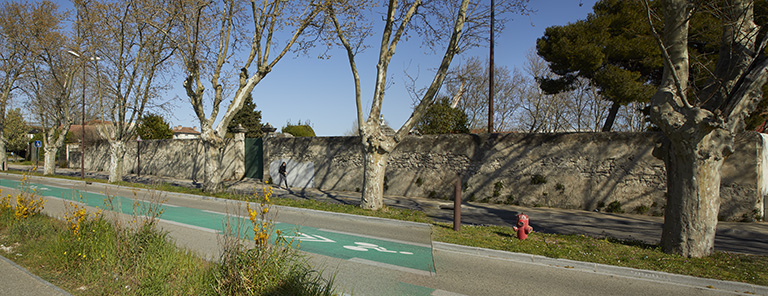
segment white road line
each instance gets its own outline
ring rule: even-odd
[[[391,264],[383,263],[355,257],[348,260],[352,262],[365,264],[380,267],[395,270],[416,274],[426,276],[433,276],[433,273],[426,271],[405,267],[395,265]]]
[[[366,238],[392,242],[428,248],[432,249],[432,245],[412,242],[405,241],[393,239],[367,235],[348,232],[341,231],[330,229],[322,228],[317,229],[319,230],[334,233],[347,235]]]
[[[438,290],[433,291],[430,295],[435,296],[466,296],[468,295],[456,293],[438,289]]]
[[[251,217],[246,216],[230,214],[220,212],[216,211],[206,210],[202,210],[202,212],[216,214],[238,218],[246,219],[246,220],[250,218]],[[283,222],[272,221],[272,224],[277,225],[277,224],[281,224]],[[195,209],[191,207],[190,207],[190,209]]]
[[[221,231],[213,229],[197,226],[187,224],[170,220],[162,219],[157,218],[157,220],[164,223],[175,225],[202,231],[217,234],[221,233]]]

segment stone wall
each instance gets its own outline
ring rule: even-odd
[[[141,174],[197,180],[201,183],[204,179],[204,147],[202,141],[198,139],[170,140],[142,140],[140,151]],[[236,134],[234,138],[225,139],[225,148],[222,154],[224,167],[222,171],[224,180],[241,179],[244,173],[244,141],[243,134]],[[109,142],[100,142],[95,145],[86,147],[85,170],[109,171]],[[131,141],[126,146],[123,172],[127,174],[136,174],[138,161],[137,156],[137,141]],[[69,168],[80,168],[79,153],[70,153]]]
[[[656,143],[662,135],[655,133],[563,133],[559,134],[505,134],[414,136],[406,138],[390,156],[385,182],[385,195],[415,196],[448,199],[452,198],[453,188],[457,175],[461,176],[463,199],[473,201],[590,210],[618,201],[625,211],[661,215],[665,202],[666,174],[663,162],[651,156]],[[318,137],[314,138],[271,138],[266,141],[265,160],[273,180],[277,180],[277,167],[282,160],[288,162],[290,186],[310,187],[328,190],[357,191],[362,189],[362,147],[358,137]],[[721,220],[743,220],[764,214],[761,177],[763,142],[758,133],[748,133],[737,137],[737,151],[725,161],[722,172],[721,204]]]

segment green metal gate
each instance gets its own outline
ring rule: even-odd
[[[263,138],[245,138],[245,177],[250,178],[259,179],[263,179]]]

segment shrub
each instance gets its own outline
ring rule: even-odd
[[[644,214],[648,212],[650,208],[649,207],[644,205],[639,205],[641,206],[637,206],[634,210],[635,213],[640,214]]]
[[[623,209],[621,207],[621,203],[618,201],[614,201],[609,204],[608,205],[605,210],[606,212],[615,213],[624,213]]]
[[[311,269],[302,256],[293,249],[294,242],[291,236],[284,236],[281,229],[275,229],[273,220],[276,213],[272,209],[274,205],[270,199],[272,192],[271,188],[264,190],[264,195],[260,197],[256,196],[246,206],[254,236],[255,247],[247,249],[235,233],[230,233],[225,237],[221,262],[213,272],[212,277],[214,278],[213,289],[216,294],[223,295],[333,295],[333,281],[325,281],[319,273]]]
[[[498,181],[494,184],[494,188],[492,196],[494,197],[498,197],[500,196],[500,192],[504,187],[504,185],[502,181]]]
[[[315,137],[316,135],[313,129],[310,125],[309,121],[303,123],[299,120],[298,124],[292,124],[289,122],[280,130],[284,133],[288,133],[296,137]]]
[[[531,177],[531,184],[534,185],[546,184],[547,183],[547,179],[545,176],[538,174],[536,174]]]
[[[513,195],[509,195],[504,202],[505,204],[509,205],[514,204],[515,201],[515,197]]]

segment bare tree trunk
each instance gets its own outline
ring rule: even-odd
[[[720,147],[717,142],[720,137],[712,136],[719,132],[715,131],[708,136],[698,141],[673,140],[667,141],[661,149],[667,170],[667,201],[661,243],[662,250],[667,253],[673,253],[688,257],[700,257],[709,255],[713,252],[720,202],[720,171],[724,157],[718,153],[712,153],[711,147]],[[694,147],[689,147],[684,143],[690,143]]]
[[[762,54],[762,47],[755,47],[758,29],[753,22],[752,1],[734,1],[724,15],[724,26],[721,50],[717,67],[707,87],[699,94],[688,89],[689,79],[688,28],[696,3],[685,0],[663,0],[665,28],[663,40],[651,25],[651,30],[659,42],[665,61],[662,83],[651,101],[650,115],[652,120],[669,139],[654,151],[654,156],[664,159],[667,172],[667,202],[661,244],[663,251],[689,257],[700,257],[709,255],[713,251],[720,201],[721,168],[724,158],[732,152],[736,133],[743,130],[743,118],[752,111],[758,99],[762,97],[762,87],[768,78],[768,61]],[[653,20],[647,0],[648,22]]]
[[[221,163],[221,158],[223,145],[223,141],[221,139],[217,138],[202,137],[203,141],[205,157],[204,172],[205,180],[204,178],[203,191],[211,193],[216,193],[222,191]]]
[[[55,159],[59,148],[54,145],[46,145],[44,149],[44,167],[43,171],[44,175],[55,175]],[[39,154],[38,157],[39,159]]]
[[[110,146],[110,154],[109,177],[109,182],[112,183],[119,181],[122,181],[123,175],[124,158],[126,150],[125,142],[120,140],[114,140],[109,142]]]
[[[2,130],[0,130],[0,169],[4,171],[8,169],[7,166],[6,141],[5,136]],[[0,124],[0,128],[4,127]]]
[[[620,107],[620,104],[617,102],[613,102],[609,111],[609,113],[602,128],[602,132],[610,132],[614,123]]]
[[[384,180],[386,169],[388,162],[389,152],[372,147],[365,150],[364,157],[364,178],[362,198],[361,208],[376,210],[384,206],[383,200],[384,188]]]
[[[384,180],[390,151],[391,153],[398,144],[392,136],[385,135],[382,131],[382,122],[377,119],[369,119],[360,130],[362,134],[361,140],[363,145],[364,169],[364,179],[361,203],[361,207],[367,209],[377,210],[383,207]]]

